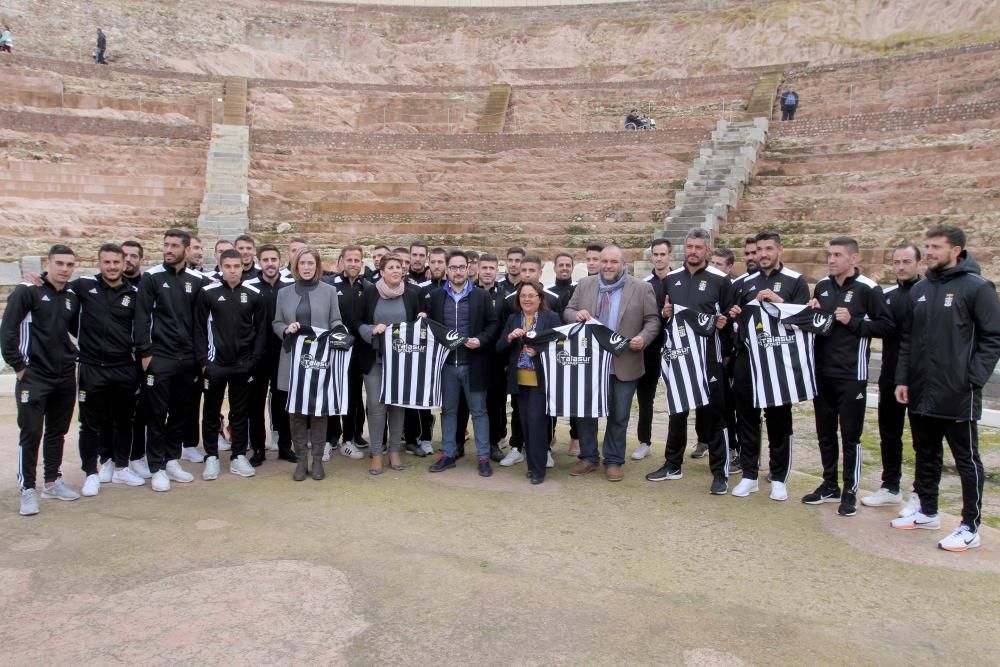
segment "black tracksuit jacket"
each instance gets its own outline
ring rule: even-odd
[[[242,283],[233,288],[223,281],[206,286],[200,291],[196,304],[195,326],[194,330],[196,359],[201,368],[209,363],[222,367],[241,367],[250,372],[265,354],[267,341],[267,333],[271,326],[271,320],[267,320],[265,300],[260,291],[253,285]]]
[[[147,271],[140,282],[135,318],[135,334],[136,350],[140,357],[155,356],[178,360],[195,360],[194,335],[194,316],[196,299],[201,289],[212,282],[193,269],[181,268],[178,272],[164,263]]]
[[[73,375],[78,351],[69,334],[78,329],[79,303],[77,295],[69,284],[60,292],[47,279],[47,273],[43,273],[41,277],[43,284],[38,287],[28,283],[19,284],[8,299],[0,330],[3,360],[18,373],[28,367],[34,371],[51,378],[60,378]]]
[[[79,347],[79,359],[81,363],[102,367],[114,367],[134,364],[134,318],[138,289],[125,279],[118,287],[110,287],[98,273],[94,276],[85,276],[71,282],[80,302],[80,317],[76,334]]]
[[[895,383],[895,378],[902,327],[905,323],[909,321],[912,313],[912,303],[909,292],[920,280],[919,276],[909,281],[900,282],[883,290],[885,300],[896,328],[892,335],[883,337],[883,347],[880,372],[879,385],[886,388],[892,393]]]

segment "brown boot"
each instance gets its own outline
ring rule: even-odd
[[[325,473],[322,460],[322,445],[317,454],[313,456],[312,465],[312,478],[315,480],[321,480],[325,478]]]
[[[296,468],[293,474],[293,481],[303,481],[307,475],[307,454],[306,447],[298,443],[294,443],[294,449],[297,457]]]
[[[571,467],[569,475],[574,476],[581,476],[592,472],[598,469],[598,464],[593,463],[585,459],[580,459]]]
[[[623,474],[621,466],[615,465],[608,465],[606,468],[606,477],[608,481],[616,482],[623,480]]]

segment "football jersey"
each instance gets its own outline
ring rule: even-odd
[[[315,416],[346,415],[348,400],[348,369],[350,362],[353,338],[342,324],[329,330],[302,326],[295,335],[286,337],[285,344],[289,346],[291,355],[289,389],[286,407],[288,413]]]
[[[449,353],[466,342],[467,337],[425,317],[410,323],[396,323],[388,326],[382,336],[383,363],[380,401],[384,404],[416,409],[428,409],[440,407],[442,402],[441,381],[442,368]]]
[[[754,302],[744,306],[747,316],[748,334],[744,342],[749,357],[755,406],[761,408],[780,406],[810,400],[816,396],[816,379],[814,345],[815,335],[828,335],[835,319],[831,313],[810,308],[806,305],[764,302]]]
[[[706,365],[710,357],[709,344],[714,344],[716,316],[674,304],[673,315],[664,328],[664,340],[661,352],[661,374],[666,384],[667,414],[676,414],[708,405],[710,401],[709,376]]]

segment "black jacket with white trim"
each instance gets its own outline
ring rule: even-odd
[[[79,348],[79,359],[81,363],[110,367],[134,364],[134,316],[138,292],[137,288],[124,279],[118,287],[110,287],[98,273],[93,276],[84,276],[71,282],[80,302],[80,316],[76,335]]]
[[[194,320],[195,304],[198,294],[210,281],[197,271],[186,267],[176,270],[164,263],[147,270],[140,282],[135,317],[135,334],[136,350],[141,358],[152,355],[181,360],[195,360],[194,335]]]
[[[43,273],[41,287],[27,282],[18,285],[8,299],[0,330],[3,360],[18,373],[28,367],[48,377],[61,378],[74,373],[77,349],[70,337],[70,333],[76,331],[78,326],[79,301],[73,289],[69,285],[58,291],[47,279],[47,274]]]
[[[196,306],[195,333],[195,353],[199,366],[205,366],[209,363],[224,367],[240,366],[250,370],[262,359],[266,351],[267,333],[271,323],[266,316],[266,307],[260,291],[250,283],[242,283],[232,288],[225,282],[217,282],[204,287],[199,294]]]
[[[870,339],[892,335],[895,328],[881,289],[875,282],[860,273],[856,268],[854,275],[847,277],[842,286],[830,275],[817,282],[813,292],[821,310],[833,312],[840,307],[847,308],[852,317],[846,325],[836,321],[829,336],[818,337],[815,343],[816,372],[819,377],[849,380],[867,381],[870,352]]]

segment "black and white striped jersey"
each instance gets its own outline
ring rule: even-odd
[[[748,331],[743,343],[750,360],[754,406],[761,408],[775,407],[810,400],[816,396],[816,379],[814,345],[815,335],[828,335],[835,321],[832,313],[810,308],[806,305],[764,302],[752,302],[743,307]]]
[[[584,323],[569,324],[530,336],[526,342],[536,348],[542,365],[546,397],[546,413],[552,416],[595,418],[608,416],[609,379],[611,370],[612,356],[618,356],[627,349],[630,340],[593,319]]]
[[[676,414],[708,405],[710,401],[709,376],[707,365],[712,355],[708,345],[714,344],[717,316],[674,304],[673,315],[664,326],[664,340],[661,352],[661,374],[666,385],[667,409],[668,414]]]
[[[468,338],[432,320],[421,318],[414,322],[391,324],[382,335],[383,364],[380,401],[385,404],[415,409],[429,409],[442,406],[441,374],[446,358],[451,351],[464,344]]]
[[[294,335],[286,337],[285,344],[290,346],[291,355],[289,389],[286,406],[288,413],[312,416],[346,415],[348,400],[348,369],[352,352],[353,339],[345,325],[337,325],[331,330],[303,327]]]

